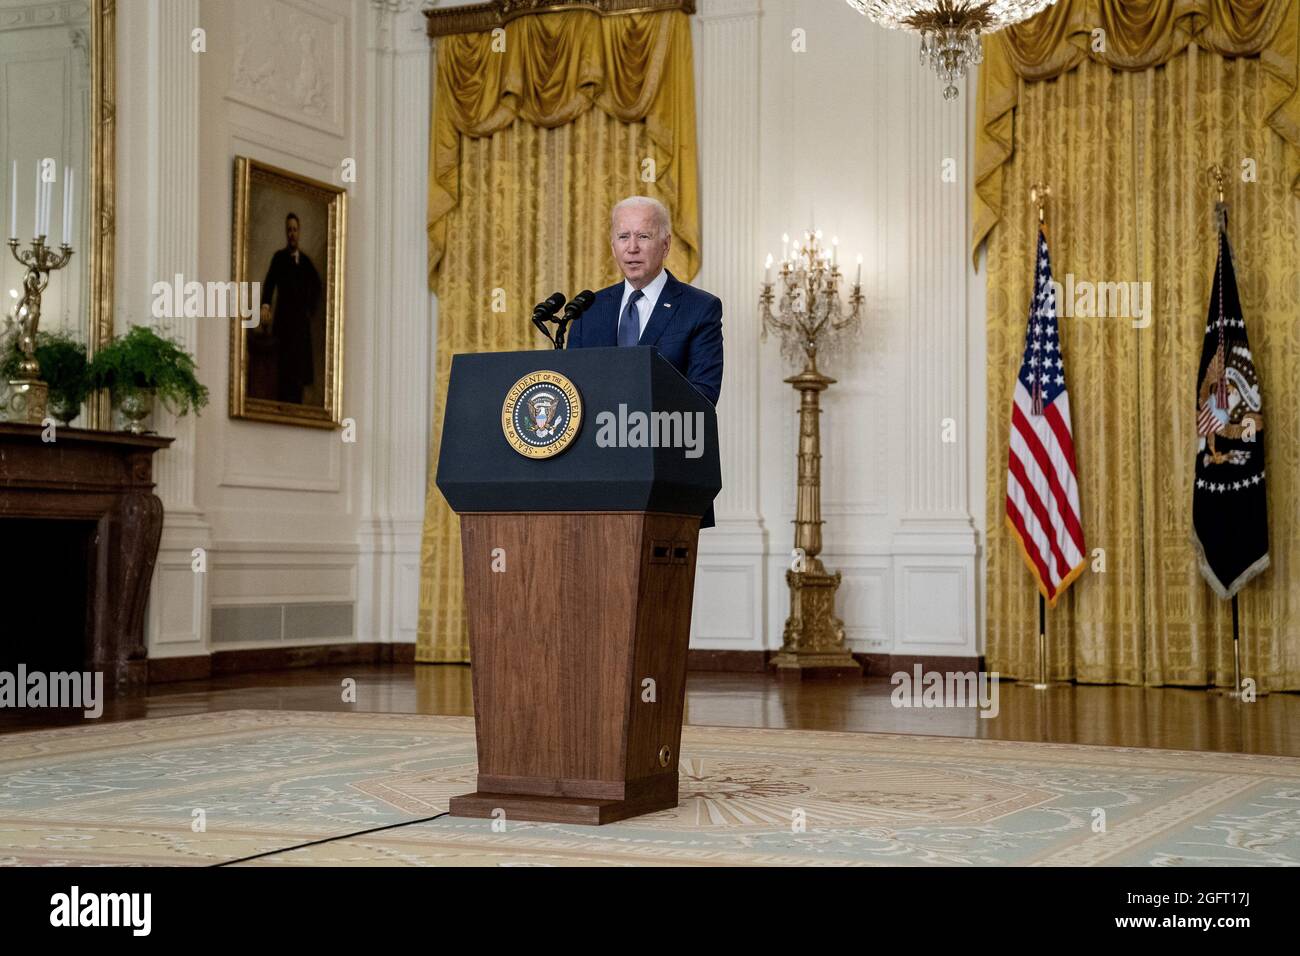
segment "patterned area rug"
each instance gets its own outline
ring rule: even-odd
[[[1292,758],[874,734],[688,727],[683,740],[680,807],[601,828],[506,821],[504,831],[494,832],[491,821],[447,818],[281,853],[247,865],[1300,865],[1300,760]],[[475,739],[472,719],[399,715],[230,711],[0,736],[0,864],[210,865],[440,813],[451,796],[474,789]]]

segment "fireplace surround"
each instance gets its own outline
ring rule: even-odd
[[[9,628],[16,632],[3,651],[4,658],[22,656],[27,667],[59,665],[104,673],[104,687],[122,693],[141,693],[147,682],[147,655],[143,627],[149,589],[162,531],[163,507],[153,488],[152,460],[155,453],[173,443],[168,437],[0,422],[0,594]]]

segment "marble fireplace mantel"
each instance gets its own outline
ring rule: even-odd
[[[142,626],[163,524],[163,506],[154,492],[153,455],[171,444],[174,438],[59,427],[49,442],[42,426],[0,422],[0,547],[21,562],[24,547],[35,549],[31,534],[42,526],[31,521],[80,521],[86,526],[85,651],[83,669],[104,672],[104,687],[126,693],[142,691],[147,681],[147,653]],[[37,603],[24,615],[21,603],[28,595],[9,595],[5,613],[13,620],[31,619],[28,626],[40,627],[41,613]],[[45,578],[51,589],[58,587],[61,568],[50,568]],[[7,519],[30,519],[20,524]],[[6,581],[0,581],[0,591],[6,590]]]

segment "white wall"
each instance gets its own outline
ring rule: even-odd
[[[155,461],[166,517],[147,624],[150,657],[186,656],[239,646],[363,641],[414,642],[418,591],[418,556],[427,438],[429,304],[424,273],[424,196],[427,164],[428,48],[421,15],[410,0],[138,0],[118,6],[118,324],[149,322],[152,285],[177,273],[202,281],[231,279],[232,160],[239,154],[347,187],[349,193],[344,345],[343,415],[356,421],[356,443],[345,443],[340,432],[233,420],[227,416],[229,321],[216,317],[161,322],[194,351],[212,403],[199,419],[157,415],[155,426],[178,441]],[[194,548],[206,551],[207,572],[192,571]],[[356,182],[342,182],[345,158],[356,159]],[[194,51],[195,29],[202,29],[205,51]],[[298,79],[315,77],[310,97]]]
[[[840,0],[701,0],[694,28],[703,208],[704,267],[696,283],[722,296],[727,360],[720,406],[724,488],[718,503],[719,529],[702,534],[692,647],[757,651],[779,647],[789,599],[784,577],[792,548],[797,400],[774,338],[760,346],[757,301],[764,254],[781,255],[780,235],[816,227],[840,240],[840,261],[849,274],[860,251],[869,313],[858,349],[822,369],[839,380],[822,398],[824,562],[844,575],[837,604],[853,650],[884,654],[975,656],[978,652],[975,514],[983,511],[983,280],[967,263],[968,124],[976,85],[969,80],[956,102],[944,102],[936,77],[917,63],[917,37],[878,29]],[[946,418],[954,419],[956,443],[940,441]],[[804,30],[806,53],[792,50],[794,30]],[[956,181],[941,176],[947,158],[955,159]]]

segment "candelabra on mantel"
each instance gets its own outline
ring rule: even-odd
[[[20,241],[17,237],[17,162],[13,161],[11,174],[9,247],[14,258],[24,267],[23,294],[14,315],[18,326],[16,344],[21,355],[18,378],[8,380],[11,392],[7,405],[12,420],[34,424],[43,424],[47,416],[48,386],[40,377],[40,367],[35,355],[37,334],[41,315],[41,299],[51,273],[65,267],[74,253],[68,240],[71,233],[74,192],[74,177],[71,169],[64,167],[63,220],[63,240],[57,249],[46,244],[50,218],[53,179],[43,174],[44,163],[38,161],[35,192],[33,237],[29,248],[20,251]]]
[[[784,380],[800,394],[794,551],[793,565],[785,574],[790,593],[790,613],[783,631],[783,646],[772,661],[781,676],[796,676],[862,672],[845,644],[844,624],[835,614],[835,596],[841,581],[841,572],[828,573],[819,556],[822,546],[822,521],[820,506],[820,393],[836,382],[817,368],[817,357],[843,348],[860,328],[864,298],[861,291],[861,255],[857,260],[857,275],[848,297],[849,312],[841,305],[837,238],[828,252],[821,247],[821,231],[810,231],[789,251],[789,235],[783,235],[783,256],[778,277],[779,299],[772,285],[772,255],[767,256],[760,306],[763,341],[770,329],[781,335],[782,355],[803,370]]]
[[[65,241],[56,249],[46,245],[44,234],[32,239],[29,249],[19,251],[20,240],[15,237],[9,239],[8,244],[15,259],[26,268],[23,280],[23,294],[15,315],[18,326],[17,346],[22,355],[18,365],[18,377],[8,381],[11,391],[9,408],[14,420],[34,424],[42,424],[47,416],[48,386],[40,377],[40,367],[35,355],[37,333],[41,315],[41,296],[48,283],[50,273],[66,267],[73,253],[72,247]]]

